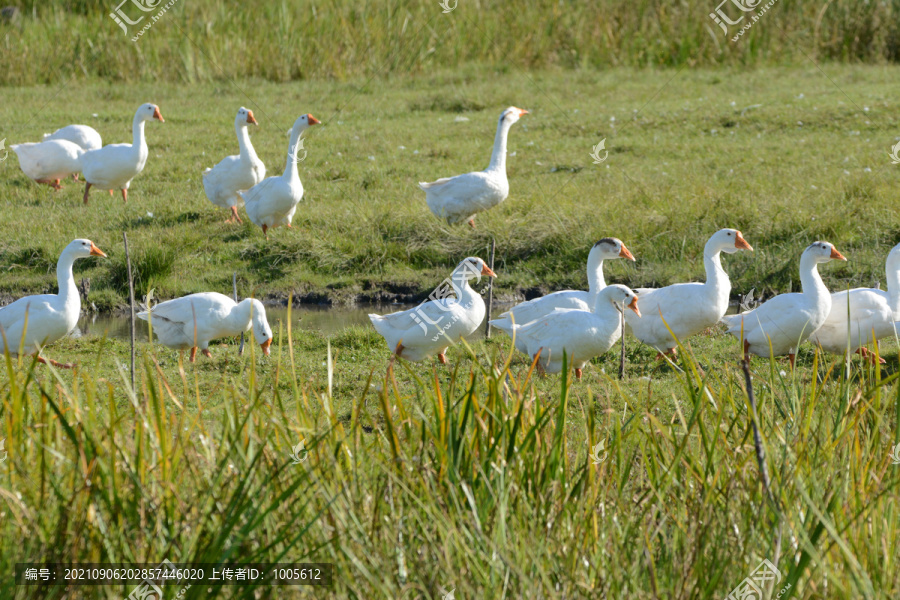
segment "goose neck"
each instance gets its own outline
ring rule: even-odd
[[[57,266],[57,275],[59,295],[63,300],[65,304],[72,302],[77,303],[80,312],[80,298],[75,281],[73,273],[73,266],[75,258],[71,252],[63,252],[58,261]]]
[[[497,128],[494,145],[488,170],[494,170],[506,173],[506,165],[507,143],[508,134],[511,124],[501,119]]]
[[[805,255],[801,258],[800,265],[800,275],[802,292],[815,298],[827,296],[830,296],[817,269],[817,263],[814,257]]]
[[[251,142],[247,125],[236,123],[235,126],[240,152],[240,157],[242,161],[249,160],[253,162],[257,161],[257,156]]]
[[[144,154],[148,152],[144,133],[145,121],[136,115],[133,122],[133,149],[137,149],[139,153]]]
[[[298,156],[297,158],[298,150],[297,145],[305,128],[298,126],[292,128],[287,157],[286,166],[284,174],[285,178],[299,179],[298,166],[297,168]]]
[[[900,311],[900,259],[893,261],[889,259],[886,265],[886,275],[887,291],[890,301],[891,310],[897,315]],[[892,263],[897,262],[897,264]]]

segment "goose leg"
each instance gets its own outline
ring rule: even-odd
[[[472,217],[467,221],[468,223],[472,229],[476,229],[475,223],[474,221],[474,217]]]
[[[789,358],[789,361],[792,369],[794,368],[795,364],[795,358],[796,354],[794,353],[790,353],[788,354]]]
[[[111,188],[109,191],[109,195],[112,197],[114,194],[113,190]]]
[[[72,173],[72,177],[75,182],[79,181],[79,178],[78,173]]]
[[[656,360],[664,360],[665,356],[670,356],[673,362],[677,362],[677,349],[673,348],[669,348],[671,349],[667,349],[665,353],[659,352],[656,357]]]
[[[750,359],[750,351],[749,353],[750,343],[746,340],[745,339],[743,343],[744,353],[744,360],[749,363]]]
[[[267,234],[268,226],[264,224],[262,226],[262,230],[266,239],[268,239]]]
[[[202,354],[208,358],[212,358],[211,352],[206,348],[201,350]]]
[[[855,352],[858,354],[864,359],[868,360],[872,364],[876,364],[876,355],[868,350],[866,347],[861,347]],[[886,361],[882,358],[878,356],[877,362],[881,364],[886,364]]]
[[[196,353],[197,351],[197,347],[193,347],[191,348],[190,357],[190,362],[194,363],[195,361]]]
[[[86,205],[88,202],[88,195],[92,184],[86,181],[86,184],[84,193],[83,197],[83,201]]]
[[[583,372],[581,368],[577,368],[576,367],[575,372],[576,379],[580,381],[582,377],[582,374]]]
[[[404,345],[403,347],[402,343],[398,343],[395,349],[394,354],[397,356],[401,356],[402,351],[404,350]]]
[[[122,193],[123,201],[127,202],[127,189],[124,189],[124,187],[121,191]],[[112,190],[111,191],[112,193]]]
[[[446,364],[447,362],[447,360],[445,354],[442,352],[438,354],[438,358],[441,364]]]
[[[237,206],[231,206],[230,209],[232,214],[232,218],[238,223],[242,223],[242,221],[240,217],[239,216]],[[230,217],[229,221],[230,223],[231,219]]]
[[[40,179],[35,181],[36,183],[40,183],[48,185],[56,190],[62,189],[60,183],[59,179],[54,180],[48,179]]]
[[[46,359],[40,356],[36,356],[39,363],[45,364],[49,364],[55,367],[65,369],[71,369],[75,367],[75,364],[67,363],[60,363],[52,359]]]

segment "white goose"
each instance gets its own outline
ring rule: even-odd
[[[87,152],[82,157],[83,173],[86,183],[83,200],[87,204],[89,191],[92,186],[109,190],[111,195],[114,189],[122,190],[123,200],[127,201],[127,193],[131,180],[143,170],[149,153],[144,134],[144,122],[154,119],[165,122],[158,107],[150,102],[138,107],[133,120],[133,142],[129,144],[113,144]]]
[[[71,368],[75,365],[59,363],[50,359],[45,359],[39,355],[43,347],[63,337],[75,328],[80,315],[81,301],[72,271],[74,260],[91,256],[107,257],[92,241],[85,239],[75,239],[63,250],[57,263],[58,295],[49,294],[24,297],[0,309],[0,353],[17,355],[22,347],[24,354],[38,354],[38,361],[63,368]]]
[[[603,261],[624,258],[634,261],[634,257],[620,239],[608,237],[597,241],[590,251],[587,261],[587,273],[589,292],[570,290],[554,292],[539,298],[524,302],[503,313],[496,319],[490,320],[493,326],[511,335],[513,330],[513,324],[524,325],[542,317],[559,308],[573,309],[591,311],[598,295],[606,286],[603,271]],[[521,352],[526,353],[524,342],[517,337],[516,346]]]
[[[889,252],[886,261],[886,271],[887,291],[869,288],[858,288],[831,293],[832,307],[823,325],[810,336],[810,341],[820,344],[825,350],[837,354],[844,354],[849,350],[853,350],[865,357],[874,357],[866,347],[874,339],[894,337],[900,332],[897,321],[900,321],[900,243]]]
[[[213,204],[232,211],[227,222],[242,222],[238,214],[238,208],[243,202],[238,192],[248,190],[265,178],[266,169],[264,164],[260,161],[251,143],[248,128],[249,124],[258,125],[252,111],[241,107],[237,113],[234,123],[239,145],[240,154],[227,156],[214,167],[206,169],[202,174],[204,189],[207,196]]]
[[[98,149],[102,147],[102,139],[100,135],[96,130],[89,126],[83,125],[70,125],[59,129],[51,134],[43,134],[43,141],[56,140],[65,140],[74,143],[86,151]]]
[[[297,164],[298,160],[297,153],[302,147],[302,134],[308,127],[321,123],[310,114],[304,114],[296,120],[291,130],[286,167],[283,175],[266,178],[245,192],[239,193],[245,202],[247,213],[252,223],[261,227],[266,238],[268,229],[283,225],[290,227],[297,205],[301,201],[304,191],[299,176]]]
[[[778,295],[752,310],[741,314],[725,316],[722,320],[728,327],[728,333],[743,341],[745,359],[749,360],[750,353],[769,358],[770,350],[776,356],[788,354],[793,367],[797,347],[814,333],[825,321],[832,307],[832,299],[817,270],[817,265],[834,259],[847,260],[844,256],[828,242],[815,241],[803,252],[800,262],[801,293],[791,293]]]
[[[665,325],[671,329],[679,341],[683,342],[688,338],[718,323],[727,310],[731,286],[728,276],[721,266],[720,253],[734,253],[740,250],[753,250],[738,230],[726,228],[718,231],[709,239],[704,248],[704,263],[707,279],[705,283],[680,283],[657,289],[638,289],[638,305],[643,316],[640,320],[626,312],[626,322],[635,337],[658,350],[658,359],[664,353],[677,357],[676,342]]]
[[[562,370],[564,351],[569,365],[574,366],[576,378],[581,379],[583,366],[593,358],[608,351],[621,336],[620,315],[624,308],[630,308],[639,319],[641,315],[638,305],[638,296],[627,286],[615,284],[606,287],[597,294],[591,311],[558,308],[535,321],[524,325],[515,325],[515,337],[523,341],[528,355],[536,358],[540,352],[539,363],[546,372],[557,373]]]
[[[430,183],[420,181],[419,186],[426,194],[426,201],[432,213],[439,218],[445,218],[450,225],[466,221],[474,228],[474,218],[476,214],[499,204],[507,198],[509,191],[509,185],[506,172],[506,157],[508,132],[511,126],[529,111],[514,107],[510,107],[503,111],[499,119],[490,164],[486,170],[440,179]]]
[[[265,355],[269,355],[273,335],[266,318],[265,308],[259,300],[248,298],[237,304],[227,296],[212,291],[190,295],[160,303],[137,314],[139,318],[151,322],[152,328],[162,345],[179,350],[191,349],[190,360],[194,362],[198,346],[206,357],[212,357],[208,348],[210,341],[224,337],[236,336],[252,328],[255,339]]]
[[[446,362],[445,351],[452,343],[473,333],[483,321],[486,310],[482,296],[470,287],[469,281],[482,276],[497,277],[481,258],[470,257],[463,260],[439,289],[439,297],[423,303],[415,308],[386,315],[368,314],[374,327],[385,339],[390,350],[398,356],[411,361],[419,361],[436,354],[442,364]],[[448,297],[451,287],[457,298]]]
[[[50,140],[42,142],[11,145],[10,147],[18,156],[21,169],[30,178],[38,183],[48,184],[56,190],[61,189],[60,180],[81,171],[83,158],[85,151],[77,145],[69,141],[63,140]]]

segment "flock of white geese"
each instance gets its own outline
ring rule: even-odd
[[[636,338],[674,360],[677,344],[721,322],[742,344],[745,356],[789,356],[792,366],[798,346],[808,340],[837,355],[854,351],[874,361],[867,347],[878,339],[897,336],[897,320],[900,316],[900,243],[886,257],[887,292],[863,287],[830,294],[817,271],[819,264],[846,258],[829,242],[815,241],[803,251],[800,262],[801,293],[781,294],[744,313],[726,316],[731,288],[720,255],[753,249],[737,229],[723,229],[711,235],[704,249],[705,283],[679,283],[656,289],[632,289],[624,285],[606,285],[602,267],[605,260],[636,259],[619,238],[601,238],[590,251],[587,263],[588,291],[559,291],[515,306],[490,322],[513,338],[515,347],[549,373],[560,372],[566,359],[579,379],[588,361],[608,351],[623,335],[623,327]],[[60,189],[62,179],[83,176],[85,204],[91,187],[121,192],[124,201],[131,182],[144,168],[149,154],[143,126],[149,120],[164,122],[159,107],[149,102],[140,106],[133,117],[133,143],[103,145],[99,133],[86,125],[70,125],[45,136],[42,142],[12,145],[24,173],[33,180]],[[269,229],[290,224],[304,193],[297,166],[304,130],[320,122],[310,114],[301,115],[292,126],[284,174],[269,177],[250,140],[248,126],[258,124],[251,110],[241,107],[233,121],[240,151],[203,172],[203,187],[211,203],[228,211],[228,221],[242,222],[238,210],[243,205],[250,220],[267,236]],[[414,362],[435,356],[443,363],[448,347],[475,332],[485,319],[484,299],[469,284],[474,279],[497,276],[481,258],[467,257],[454,269],[445,285],[418,307],[385,315],[370,314],[371,321],[395,355]],[[273,336],[262,303],[250,297],[239,303],[220,293],[203,292],[159,303],[137,314],[140,318],[151,321],[159,341],[170,348],[189,351],[193,362],[198,349],[208,357],[210,341],[252,330],[256,341],[268,356]],[[80,296],[71,270],[75,259],[107,255],[89,239],[76,239],[64,249],[57,264],[58,294],[26,296],[0,309],[0,348],[9,355],[36,355],[37,361],[67,368],[74,366],[40,356],[45,346],[72,332],[80,315]],[[529,111],[510,106],[501,113],[489,166],[484,170],[419,184],[431,212],[452,224],[466,222],[473,228],[475,215],[503,202],[510,192],[506,171],[507,140],[510,127]]]

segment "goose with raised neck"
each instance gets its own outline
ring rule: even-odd
[[[638,289],[638,303],[643,317],[639,319],[632,314],[626,312],[626,324],[637,339],[659,350],[658,359],[665,354],[676,358],[677,340],[683,342],[692,336],[718,323],[727,310],[731,283],[721,264],[720,254],[753,249],[739,230],[727,228],[714,233],[704,246],[703,256],[706,279],[705,283],[680,283],[657,289]]]
[[[144,133],[144,123],[150,120],[164,121],[158,106],[149,102],[140,106],[134,115],[132,129],[133,139],[131,144],[110,144],[99,149],[86,152],[82,158],[82,171],[86,183],[83,200],[86,205],[91,187],[109,190],[111,195],[115,189],[121,190],[123,200],[127,202],[127,193],[132,179],[142,172],[147,160],[149,153]]]
[[[269,177],[261,181],[245,192],[240,193],[245,203],[246,212],[252,223],[261,227],[267,239],[269,229],[280,226],[291,227],[291,222],[297,206],[302,199],[304,191],[299,175],[297,163],[305,158],[306,152],[302,145],[302,134],[309,127],[321,123],[309,113],[298,117],[291,129],[285,168],[283,175]]]
[[[76,260],[93,256],[107,257],[90,239],[75,239],[63,250],[57,264],[58,293],[23,297],[7,306],[0,308],[0,354],[5,353],[16,355],[21,346],[26,354],[38,354],[38,361],[69,369],[74,365],[60,363],[40,356],[43,347],[65,336],[76,326],[81,311],[81,300],[73,274],[73,265]]]
[[[799,268],[802,292],[777,295],[754,309],[737,315],[726,316],[722,320],[728,327],[727,332],[741,340],[746,361],[751,353],[764,357],[775,356],[788,355],[793,366],[797,348],[823,325],[832,307],[832,299],[817,270],[817,266],[835,259],[847,260],[832,244],[822,241],[816,241],[806,248],[801,257]]]
[[[239,193],[248,190],[265,178],[266,168],[259,159],[250,140],[248,125],[259,125],[251,110],[241,107],[238,111],[234,121],[234,125],[239,147],[239,154],[226,157],[214,167],[205,169],[202,176],[205,193],[210,201],[215,205],[231,211],[225,222],[242,223],[237,208],[244,203]]]
[[[554,292],[547,295],[520,303],[491,321],[491,325],[512,336],[513,325],[524,325],[544,316],[558,308],[592,311],[597,297],[606,286],[603,270],[604,261],[622,258],[634,261],[634,257],[622,241],[612,236],[600,240],[592,246],[587,261],[588,291],[576,290],[566,290]],[[516,337],[516,348],[522,352],[527,353],[524,343]]]
[[[873,288],[857,288],[839,291],[831,294],[831,308],[825,321],[809,339],[829,352],[837,354],[855,352],[874,362],[876,354],[871,353],[868,347],[873,341],[885,338],[894,339],[900,331],[897,325],[900,318],[900,243],[889,252],[886,259],[885,268],[887,291]],[[884,359],[879,356],[878,360],[883,363]]]
[[[420,182],[419,186],[425,192],[427,205],[434,215],[452,224],[467,222],[473,229],[475,215],[501,203],[509,196],[509,185],[506,172],[507,140],[509,128],[529,111],[510,106],[501,113],[497,127],[490,163],[486,170],[440,179],[433,182]]]
[[[581,379],[584,366],[594,357],[605,354],[621,336],[620,315],[627,307],[637,319],[641,317],[637,293],[626,286],[616,284],[606,287],[597,294],[591,311],[564,309],[558,309],[528,324],[515,327],[515,336],[524,343],[526,353],[546,371],[556,373],[562,370],[564,352],[568,362],[575,370],[576,378]]]
[[[438,297],[423,303],[414,308],[385,315],[368,314],[375,329],[385,340],[390,351],[396,355],[410,361],[418,361],[436,355],[442,364],[446,362],[445,352],[450,345],[475,332],[484,320],[486,309],[482,296],[471,288],[469,281],[482,276],[497,277],[481,258],[467,257],[455,268],[446,284],[439,287]],[[448,296],[451,288],[456,294],[456,298]]]

